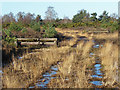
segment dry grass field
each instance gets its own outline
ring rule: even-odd
[[[83,33],[79,30],[75,30],[63,29],[56,28],[57,31],[63,35],[63,36],[68,37],[67,39],[63,39],[62,41],[58,43],[59,47],[54,46],[47,48],[37,49],[32,53],[26,53],[21,60],[13,57],[13,61],[10,65],[3,68],[3,79],[2,77],[3,83],[3,87],[6,88],[25,88],[29,87],[30,84],[35,83],[38,78],[42,78],[42,74],[48,70],[49,70],[50,66],[55,65],[57,64],[58,68],[58,71],[56,75],[55,75],[57,78],[51,80],[47,86],[49,88],[92,88],[93,86],[89,81],[90,78],[92,73],[92,69],[95,62],[95,57],[90,57],[90,52],[93,51],[97,53],[100,58],[102,66],[103,66],[102,70],[105,74],[103,78],[104,83],[104,87],[114,88],[119,86],[117,74],[118,68],[118,44],[117,46],[118,33],[116,32],[112,34],[93,34]],[[95,40],[95,42],[102,42],[103,46],[104,47],[99,48],[97,51],[92,49],[92,48],[94,44],[93,40]],[[56,63],[61,62],[61,65]]]

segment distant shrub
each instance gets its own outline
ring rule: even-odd
[[[66,23],[67,28],[71,28],[75,25],[73,23]]]
[[[62,28],[67,28],[67,25],[65,24],[61,24],[57,27]]]
[[[110,30],[110,32],[114,32],[114,31],[118,30],[118,28],[119,26],[117,21],[110,21],[108,22],[102,22],[100,26],[103,28],[109,28]]]
[[[29,25],[33,30],[40,32],[41,30],[40,25],[41,23],[40,22],[32,21],[31,22]]]
[[[10,25],[9,21],[8,23],[4,23],[2,24],[2,28],[5,28],[9,26]]]
[[[74,27],[78,27],[81,26],[81,22],[77,22],[79,23],[74,23]]]
[[[23,26],[21,24],[11,23],[9,27],[10,31],[11,30],[19,31],[23,29]]]
[[[31,21],[29,25],[32,29],[32,26],[34,26],[34,24],[38,23],[34,21]]]
[[[41,31],[40,24],[39,23],[35,23],[32,27],[33,30],[40,32]]]
[[[20,31],[23,33],[27,32],[27,29],[25,27]]]
[[[47,25],[49,26],[43,26],[43,27],[45,31],[45,35],[44,33],[43,37],[48,38],[55,37],[57,33],[58,32],[54,29],[56,28],[54,27],[50,24]]]
[[[116,21],[112,23],[110,30],[110,32],[114,32],[114,31],[118,30],[119,26],[117,21]]]
[[[16,37],[13,37],[10,29],[4,29],[2,30],[4,34],[5,32],[5,36],[3,36],[3,40],[7,42],[7,44],[13,44],[14,42],[15,40],[16,42]]]

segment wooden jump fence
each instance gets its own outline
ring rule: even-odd
[[[17,38],[17,40],[15,42],[16,46],[29,45],[57,45],[57,38]]]

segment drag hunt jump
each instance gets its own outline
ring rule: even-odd
[[[26,45],[57,45],[57,38],[17,38],[17,41],[15,41],[16,46],[21,45],[19,46]]]

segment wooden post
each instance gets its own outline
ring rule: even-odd
[[[13,43],[15,43],[16,47],[18,47],[18,40],[17,40]]]

